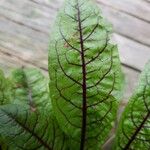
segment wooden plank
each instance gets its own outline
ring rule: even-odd
[[[50,14],[55,13],[56,13],[56,9],[54,13],[51,9],[43,7],[34,3],[30,1],[23,1],[23,2],[19,0],[13,1],[15,0],[11,0],[9,1],[1,1],[0,4],[0,46],[5,48],[5,52],[10,53],[8,54],[13,54],[17,57],[21,57],[22,59],[31,63],[37,64],[41,67],[47,67],[47,53],[49,37],[49,26],[52,19]]]
[[[20,55],[15,55],[14,53],[10,53],[11,49],[10,50],[9,52],[5,47],[4,47],[0,45],[0,55],[6,55],[6,56],[11,58],[12,56],[12,58],[17,60],[26,64],[29,64],[36,67],[41,69],[47,71],[47,58],[45,61],[46,65],[43,65],[43,66],[39,63],[38,63],[35,61],[36,62],[30,61],[30,59],[26,59],[26,57],[29,57],[25,54],[27,53],[25,53],[24,57],[18,56]],[[18,65],[20,66],[20,62]],[[39,59],[36,60],[39,61]],[[6,63],[7,65],[7,62]]]
[[[126,64],[135,68],[135,69],[142,70],[143,70],[145,65],[150,59],[150,48],[134,41],[128,39],[128,38],[121,36],[117,34],[113,34],[115,35],[113,36],[115,40],[118,45],[120,56],[121,62],[124,64]]]
[[[64,1],[65,0],[54,0],[56,1],[50,0],[29,0],[36,3],[37,3],[46,7],[57,9],[59,9],[62,4]]]
[[[41,61],[39,62],[41,65],[45,65],[44,59],[47,58],[47,54],[48,38],[45,34],[37,32],[34,31],[29,28],[20,25],[12,22],[4,18],[0,18],[0,45],[4,47],[7,52],[20,56],[27,60],[31,60],[33,62]]]
[[[5,54],[0,52],[0,69],[1,69],[8,75],[11,71],[12,70],[18,68],[20,68],[24,66],[24,67],[28,67],[28,68],[30,67],[40,69],[43,73],[44,75],[48,76],[48,74],[47,69],[46,71],[44,67],[44,69],[39,67],[40,66],[38,66],[34,64],[28,63],[30,62],[22,61],[22,59],[17,58],[13,56],[8,55],[10,54],[6,55],[6,52]]]
[[[25,2],[24,2],[17,0],[16,1],[12,0],[10,1],[8,1],[0,2],[0,15],[12,21],[16,22],[33,29],[36,30],[47,33],[47,29],[50,28],[50,22],[51,24],[53,19],[54,20],[56,12],[56,8],[55,10],[45,7],[41,6],[40,5],[35,3],[31,1],[26,0]],[[45,32],[44,28],[45,29],[46,27],[46,32]],[[17,6],[16,4],[17,2]]]
[[[150,23],[150,3],[149,5],[146,1],[140,0],[97,0],[97,2],[112,8],[128,14],[135,17],[145,21],[149,23]]]
[[[102,11],[104,16],[113,24],[115,32],[130,39],[142,44],[146,45],[150,47],[150,27],[149,29],[150,24],[134,17],[127,14],[123,13],[119,11],[103,5],[102,6],[99,2],[99,5]]]

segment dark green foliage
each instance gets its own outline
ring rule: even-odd
[[[126,107],[121,119],[118,130],[115,143],[114,150],[120,150],[125,149],[125,150],[129,149],[138,150],[149,150],[150,148],[150,63],[148,63],[145,68],[145,69],[141,75],[139,83],[133,95],[130,99],[128,104]]]

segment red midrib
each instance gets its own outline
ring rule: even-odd
[[[80,150],[84,150],[85,145],[86,131],[87,114],[87,96],[86,98],[87,92],[86,77],[86,67],[85,63],[84,48],[83,39],[82,28],[80,14],[79,4],[77,1],[78,17],[78,26],[80,35],[79,39],[80,38],[81,53],[82,69],[82,76],[83,74],[82,79],[83,77],[82,86],[82,121],[81,136],[80,146]]]

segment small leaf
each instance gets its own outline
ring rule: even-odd
[[[145,69],[141,75],[140,79],[139,84],[136,89],[134,93],[124,111],[121,119],[116,137],[115,145],[114,146],[114,150],[130,150],[128,149],[135,150],[146,150],[150,149],[150,62],[146,65]]]
[[[113,122],[116,116],[117,107],[118,103],[116,99],[120,98],[122,75],[117,46],[112,44],[109,42],[110,26],[102,17],[97,7],[89,0],[67,0],[64,7],[60,12],[57,18],[52,38],[54,38],[50,41],[49,60],[49,72],[51,81],[50,84],[51,98],[54,111],[59,124],[62,129],[69,137],[75,145],[70,143],[70,148],[77,150],[92,149],[96,150],[101,148],[113,125]]]

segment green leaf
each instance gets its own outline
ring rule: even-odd
[[[68,150],[67,145],[68,140],[65,134],[60,130],[56,120],[51,109],[51,102],[49,96],[48,83],[48,79],[41,74],[39,70],[31,68],[29,69],[21,68],[23,69],[17,69],[13,71],[11,78],[12,83],[11,87],[12,89],[10,106],[9,104],[0,107],[0,143],[2,147],[2,150],[8,149],[11,150],[31,149],[42,150],[50,149],[64,150]],[[5,81],[3,76],[1,75],[3,81]]]
[[[52,149],[61,150],[67,150],[66,143],[66,139],[65,135],[61,132],[53,115],[48,113],[47,115],[43,113],[44,112],[40,110],[35,112],[31,111],[29,107],[27,106],[20,105],[16,105],[10,104],[12,105],[8,105],[2,106],[0,108],[0,133],[5,140],[5,141],[10,148],[10,150],[14,150],[11,146],[15,147],[15,149],[19,150],[23,149],[27,149],[32,150],[30,149],[43,150],[54,150]]]
[[[12,91],[11,86],[11,81],[10,83],[9,79],[5,78],[3,73],[1,69],[0,71],[0,105],[3,105],[9,103],[11,100],[11,89]]]
[[[118,103],[116,99],[120,99],[120,93],[122,86],[122,75],[117,46],[110,43],[109,40],[109,35],[111,31],[111,27],[107,21],[103,19],[99,10],[90,0],[67,0],[63,8],[60,12],[57,18],[52,38],[50,42],[49,59],[49,73],[51,81],[50,86],[51,96],[54,112],[60,126],[63,130],[75,144],[69,144],[72,150],[94,149],[95,150],[99,149],[104,142],[110,131],[113,125],[113,122],[116,116],[117,107]]]
[[[116,137],[115,145],[114,146],[114,150],[120,150],[124,149],[125,150],[129,149],[136,150],[146,150],[150,149],[150,62],[146,65],[145,69],[141,75],[139,83],[134,93],[124,111],[121,119]]]

